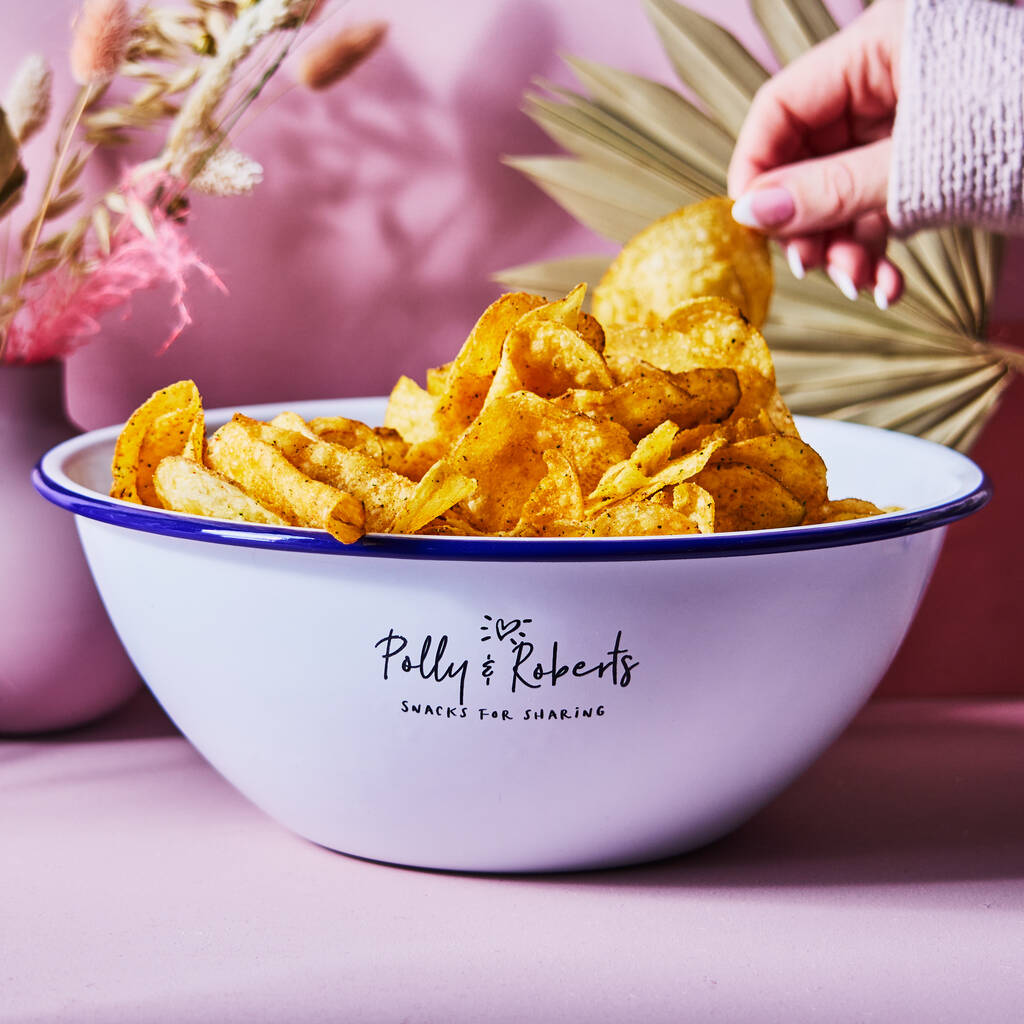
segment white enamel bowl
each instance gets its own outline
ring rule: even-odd
[[[916,438],[855,425],[800,418],[800,431],[828,462],[832,497],[857,496],[906,510],[870,520],[745,534],[581,540],[371,537],[345,548],[321,532],[207,520],[133,506],[106,497],[115,427],[62,443],[43,458],[34,477],[43,496],[76,514],[82,543],[110,616],[143,678],[182,731],[215,768],[264,811],[309,840],[361,857],[421,867],[491,872],[538,872],[607,867],[659,858],[702,845],[736,827],[778,793],[832,742],[878,684],[912,620],[949,523],[981,507],[990,495],[984,475],[968,458]],[[363,399],[290,405],[303,416],[338,414],[379,422],[383,400]],[[269,418],[282,405],[245,410]]]

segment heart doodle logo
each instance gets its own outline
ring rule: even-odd
[[[479,638],[484,642],[503,641],[508,638],[513,637],[513,643],[517,642],[512,634],[525,638],[525,627],[534,620],[528,617],[521,617],[505,619],[501,618],[495,619],[491,614],[483,614],[484,624],[479,627],[483,635]]]
[[[500,618],[494,621],[494,626],[495,634],[500,642],[521,628],[523,622],[519,619],[505,620]]]

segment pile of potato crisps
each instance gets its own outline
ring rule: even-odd
[[[237,414],[207,439],[201,397],[191,380],[155,392],[130,418],[115,445],[112,496],[200,516],[324,529],[346,544],[369,532],[529,537],[594,537],[689,534],[788,527],[880,514],[874,504],[854,499],[829,501],[823,459],[801,439],[776,387],[772,359],[758,327],[766,316],[773,283],[766,240],[733,221],[727,200],[710,200],[681,210],[656,223],[627,244],[594,293],[593,316],[583,311],[585,285],[554,302],[528,293],[504,294],[485,311],[452,362],[428,372],[425,388],[401,376],[391,394],[383,427],[334,416],[306,420],[288,411],[265,423]]]

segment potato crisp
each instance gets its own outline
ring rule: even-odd
[[[308,420],[286,410],[267,423],[238,414],[205,440],[201,399],[192,381],[181,381],[153,394],[128,420],[115,447],[112,496],[189,514],[264,524],[303,526],[326,530],[341,543],[351,543],[367,532],[512,537],[593,537],[675,535],[793,527],[879,514],[884,511],[860,499],[829,500],[824,461],[800,436],[776,386],[771,354],[759,330],[771,296],[771,273],[764,239],[732,222],[726,200],[712,200],[685,208],[655,224],[628,243],[595,292],[593,316],[583,311],[585,285],[554,301],[526,293],[504,294],[487,308],[452,361],[428,372],[424,388],[405,375],[395,383],[381,427],[333,416]]]

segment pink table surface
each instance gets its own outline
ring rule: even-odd
[[[321,1021],[396,1022],[643,1021],[1014,1022],[1024,1020],[1024,701],[902,701],[870,704],[836,745],[779,799],[730,837],[695,854],[629,870],[528,878],[462,876],[392,868],[337,855],[290,835],[234,792],[181,738],[146,694],[108,721],[60,737],[0,742],[0,1021],[144,1022]]]

